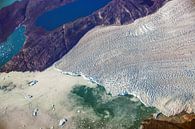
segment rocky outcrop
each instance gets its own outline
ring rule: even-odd
[[[195,127],[195,115],[193,114],[188,114],[184,113],[182,114],[170,117],[169,118],[164,116],[160,116],[160,118],[156,119],[148,119],[143,121],[141,127],[141,129],[194,129]]]
[[[24,0],[20,2],[16,2],[11,6],[9,6],[0,10],[0,42],[4,41],[14,30],[17,26],[23,22],[25,18],[26,7],[28,2],[28,0]]]
[[[165,121],[153,120],[149,120],[145,121],[147,123],[143,125],[141,129],[194,129],[195,127],[195,120],[189,121],[190,122],[180,123],[174,123]]]
[[[26,33],[27,39],[25,44],[21,51],[10,61],[1,69],[2,72],[19,71],[33,71],[37,70],[41,71],[52,65],[56,61],[65,55],[81,38],[84,35],[90,30],[96,26],[103,25],[113,25],[111,24],[119,25],[133,22],[135,20],[141,17],[143,17],[152,13],[162,6],[165,0],[155,0],[153,3],[149,0],[114,0],[104,7],[89,16],[79,19],[71,23],[62,26],[52,31],[47,32],[41,28],[36,27],[34,23],[37,16],[43,12],[46,6],[46,10],[50,9],[56,5],[63,4],[66,2],[58,3],[62,0],[58,0],[55,5],[52,1],[48,0],[44,2],[40,1],[29,0],[28,4],[26,8],[25,16],[25,20],[23,23],[26,27]]]
[[[30,32],[35,31],[32,29],[35,29],[34,23],[37,17],[43,13],[47,11],[57,7],[63,5],[72,1],[73,0],[54,0],[56,1],[46,0],[43,1],[39,0],[22,0],[20,1],[21,2],[17,1],[15,3],[0,10],[0,42],[4,41],[14,30],[19,24],[22,24],[26,26],[27,30],[28,33],[28,31]]]

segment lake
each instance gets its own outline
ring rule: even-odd
[[[36,21],[36,25],[45,29],[49,31],[50,31],[62,25],[73,21],[81,17],[83,17],[87,16],[91,14],[95,11],[103,7],[111,1],[113,0],[76,0],[76,1],[65,5],[52,10],[48,11],[44,13],[40,16],[38,17]]]
[[[16,30],[9,36],[7,40],[0,44],[0,67],[10,60],[11,58],[19,52],[23,45],[25,41],[25,37],[24,33],[25,31],[25,27],[21,26],[21,27],[16,28]]]

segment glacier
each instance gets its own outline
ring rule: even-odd
[[[174,115],[184,111],[189,112],[187,113],[195,112],[195,0],[174,0],[170,1],[155,13],[146,17],[137,20],[131,24],[119,26],[97,27],[86,34],[72,50],[59,61],[55,63],[55,67],[64,71],[82,75],[86,77],[91,78],[96,82],[104,86],[108,92],[109,92],[113,95],[121,95],[127,93],[137,96],[146,106],[153,106],[159,109],[164,114],[168,116]]]

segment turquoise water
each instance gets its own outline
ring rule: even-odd
[[[25,37],[24,33],[25,31],[25,27],[21,27],[23,26],[19,27],[9,36],[7,40],[0,44],[0,67],[10,60],[11,58],[19,52],[23,45],[25,41]]]
[[[0,9],[2,9],[2,8],[7,6],[10,5],[16,1],[20,1],[18,0],[0,0]]]
[[[76,86],[71,92],[69,96],[71,101],[72,107],[72,109],[78,112],[79,109],[78,117],[77,115],[73,120],[76,124],[76,128],[83,129],[89,129],[87,128],[94,129],[137,129],[139,128],[142,121],[147,118],[152,116],[156,111],[156,109],[150,107],[146,107],[137,99],[136,99],[132,96],[128,95],[124,96],[112,97],[111,95],[107,94],[104,88],[105,87],[100,86],[94,87],[96,88],[92,88],[85,86]]]
[[[70,3],[47,12],[43,13],[36,21],[36,25],[42,27],[47,30],[52,30],[66,23],[71,22],[81,17],[87,16],[109,3],[112,0],[75,0],[75,2]]]

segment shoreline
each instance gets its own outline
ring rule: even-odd
[[[67,73],[60,70],[53,67],[50,68],[42,72],[26,72],[24,73],[20,72],[0,73],[0,83],[3,79],[8,84],[12,86],[16,85],[16,89],[13,88],[13,93],[11,90],[10,92],[12,95],[10,96],[8,91],[6,94],[1,91],[0,92],[1,96],[0,95],[0,100],[2,100],[3,99],[3,102],[1,105],[5,102],[7,101],[9,102],[5,105],[7,106],[2,106],[1,110],[6,110],[6,112],[12,112],[13,109],[10,109],[11,104],[12,106],[17,104],[21,105],[17,108],[19,109],[15,108],[14,109],[17,114],[9,116],[9,119],[13,119],[11,118],[15,116],[19,116],[22,114],[29,117],[27,118],[29,119],[23,118],[17,118],[25,123],[28,123],[24,125],[27,126],[30,121],[34,121],[36,126],[36,123],[40,128],[42,122],[41,121],[45,119],[47,121],[47,120],[54,121],[49,124],[49,126],[57,125],[55,124],[62,118],[63,118],[63,114],[67,114],[65,116],[69,118],[73,115],[74,117],[74,113],[68,111],[70,107],[68,109],[66,106],[66,112],[64,109],[62,110],[61,106],[57,103],[63,100],[60,96],[63,96],[71,91],[73,84],[72,86],[67,83],[70,82],[74,84],[88,84],[86,85],[92,88],[93,87],[98,85],[93,82],[90,82],[88,78],[84,78],[81,76],[71,76],[70,73],[67,75],[65,74]],[[58,115],[53,118],[49,116],[53,116],[51,112],[47,112],[47,110],[52,108],[52,102],[55,106],[57,115],[58,113],[62,114],[62,115]],[[32,112],[38,105],[39,109],[38,116],[40,115],[43,117],[34,118],[32,117],[30,112]],[[173,117],[168,117],[160,115],[155,119],[154,116],[149,121],[148,125],[150,125],[150,121],[157,120],[162,121],[167,120],[161,118],[169,118],[171,119]],[[34,79],[38,81],[36,85],[34,86],[28,86],[26,80],[30,81]],[[139,98],[136,97],[131,99],[133,100],[131,101],[139,102]],[[17,81],[18,76],[20,78],[24,77],[28,79],[20,79],[20,82]],[[58,87],[63,84],[67,85],[65,87]],[[9,83],[9,78],[11,82],[12,79],[14,79],[13,83]],[[33,99],[31,100],[28,95],[32,95]],[[28,108],[29,102],[31,103],[31,108]],[[68,100],[62,101],[68,104]],[[53,95],[49,95],[45,94],[48,92]],[[48,102],[44,102],[44,101],[47,97]],[[52,92],[53,91],[54,91],[57,90],[57,94]],[[67,125],[67,128],[73,126],[71,125]],[[54,82],[51,80],[54,80],[56,79],[59,80]],[[142,124],[146,121],[149,119],[145,119]],[[65,79],[63,82],[61,76]],[[53,88],[51,82],[53,82],[54,87]],[[11,78],[13,77],[11,76],[15,76],[17,78]],[[6,101],[3,98],[2,97],[6,97]],[[47,122],[43,124],[47,126]],[[62,93],[61,91],[62,88],[64,89]],[[1,119],[5,118],[6,117],[1,117]],[[7,127],[6,129],[10,129],[11,128]],[[76,79],[78,78],[82,79],[80,80]],[[38,89],[36,90],[30,90],[32,89]],[[172,123],[172,120],[168,121]],[[10,121],[10,126],[12,125],[11,123]],[[35,127],[33,125],[32,129]],[[48,80],[49,79],[48,83],[46,80]],[[10,97],[14,96],[14,98]],[[22,104],[24,101],[24,105]],[[28,111],[25,109],[26,107]],[[5,123],[8,122],[7,120]],[[40,121],[41,123],[37,122]],[[26,86],[23,85],[26,84]],[[136,98],[136,101],[134,99]],[[31,127],[28,128],[31,129]],[[38,91],[37,93],[35,92]],[[146,128],[147,126],[144,129]]]
[[[23,128],[28,127],[28,129],[41,128],[48,128],[53,127],[58,129],[58,124],[60,120],[64,117],[68,119],[68,124],[63,128],[72,129],[77,129],[76,126],[83,127],[80,129],[85,129],[86,126],[93,126],[100,125],[105,128],[110,127],[118,122],[114,122],[112,125],[109,121],[102,119],[102,114],[105,118],[109,117],[110,122],[119,120],[123,117],[122,121],[130,117],[129,121],[131,126],[137,126],[136,123],[132,125],[135,120],[139,121],[140,118],[137,116],[139,112],[143,112],[141,118],[146,116],[150,114],[148,111],[154,112],[153,108],[145,107],[137,98],[126,96],[112,96],[106,93],[106,91],[102,90],[103,86],[98,85],[81,76],[71,76],[70,73],[68,75],[60,70],[58,70],[52,67],[42,72],[20,72],[0,73],[0,101],[3,103],[0,103],[0,120],[7,126],[6,129],[19,128]],[[87,98],[97,98],[92,101],[89,99],[89,106],[83,105],[81,100],[82,94],[86,96],[85,99],[88,100]],[[86,88],[82,89],[78,88],[81,86],[86,86]],[[90,122],[87,124],[83,124],[79,122]],[[114,114],[118,116],[112,116],[112,109]],[[98,96],[103,97],[99,101]],[[96,122],[96,124],[92,122],[93,118]],[[102,121],[106,123],[101,125],[101,121]],[[76,91],[80,89],[81,93]],[[116,107],[120,105],[121,109]],[[113,107],[108,109],[104,107]],[[118,123],[119,128],[122,126]],[[134,116],[138,119],[136,119],[130,115]],[[17,117],[17,119],[13,121],[14,118]],[[139,110],[141,111],[132,111],[133,110]],[[77,89],[73,88],[79,86]],[[127,112],[126,111],[129,111],[129,116]],[[88,90],[84,92],[83,90]],[[81,94],[81,96],[77,95]]]

